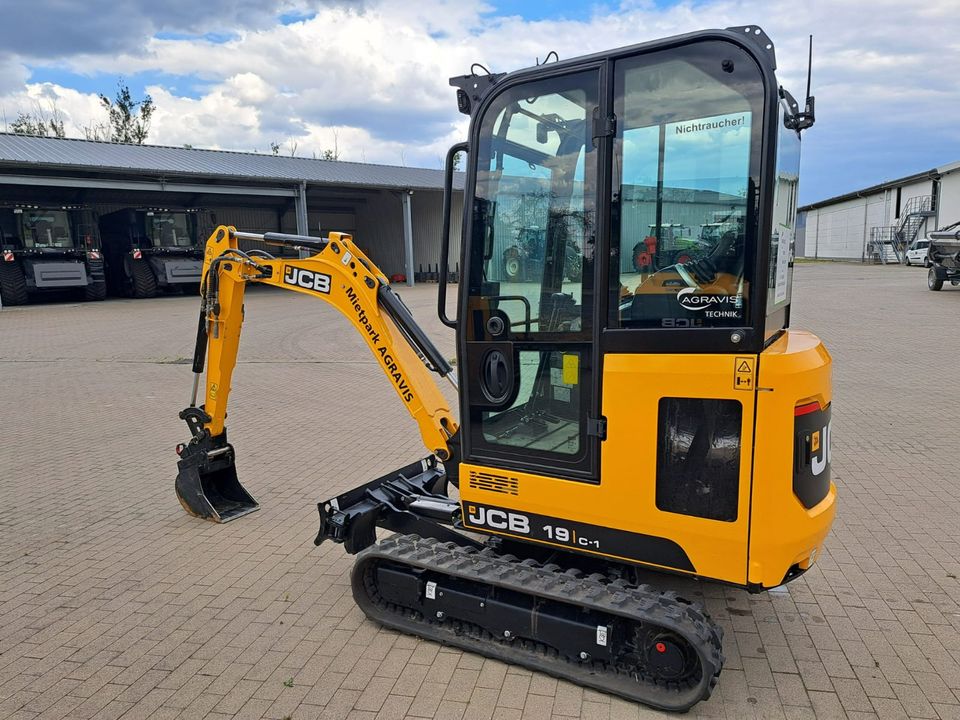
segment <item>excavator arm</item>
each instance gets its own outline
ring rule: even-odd
[[[354,244],[347,233],[331,233],[326,239],[275,233],[256,235],[221,226],[208,239],[205,250],[201,306],[193,365],[195,376],[190,405],[179,416],[188,423],[193,439],[177,448],[180,458],[176,489],[180,501],[189,513],[223,523],[257,509],[258,505],[237,480],[232,446],[227,442],[225,421],[233,371],[236,364],[244,312],[244,293],[248,282],[272,285],[320,299],[336,307],[360,334],[406,409],[417,423],[425,446],[436,459],[455,465],[458,443],[449,441],[459,430],[447,403],[428,371],[436,372],[456,386],[454,370],[421,329],[379,269]],[[304,259],[277,258],[258,251],[246,253],[238,248],[239,239],[251,239],[315,252]],[[445,476],[438,470],[430,483],[435,486]],[[203,382],[203,404],[196,403]]]

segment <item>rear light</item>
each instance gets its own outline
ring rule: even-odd
[[[6,262],[13,262],[15,259],[14,253],[11,251],[3,251],[3,260]]]
[[[133,252],[133,258],[138,260],[142,258],[142,253],[140,249],[134,249]]]
[[[819,402],[816,401],[807,403],[795,407],[795,416],[797,417],[809,414],[813,412],[819,411],[821,407]]]

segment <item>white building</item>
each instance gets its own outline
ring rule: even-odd
[[[960,161],[811,204],[798,208],[798,233],[796,254],[801,257],[835,259],[869,260],[883,253],[887,261],[896,261],[904,246],[917,237],[922,237],[928,232],[960,221]]]

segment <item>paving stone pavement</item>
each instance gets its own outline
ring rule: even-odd
[[[181,297],[85,304],[46,304],[0,311],[0,718],[296,718],[646,718],[659,713],[568,683],[388,631],[366,621],[351,599],[348,582],[351,560],[339,546],[314,547],[317,502],[422,455],[418,433],[351,327],[329,307],[292,294],[251,290],[229,422],[242,482],[262,503],[262,511],[221,527],[185,515],[174,496],[175,447],[188,433],[176,414],[188,401],[196,299]],[[793,324],[817,330],[835,357],[833,472],[840,492],[838,517],[822,558],[810,572],[781,590],[755,596],[717,585],[662,577],[660,581],[701,597],[725,630],[726,665],[715,695],[689,715],[716,718],[960,718],[960,490],[957,486],[960,409],[955,390],[960,354],[960,287],[929,293],[922,269],[834,264],[798,265]],[[435,285],[401,293],[444,351],[452,356],[453,338],[435,319]]]

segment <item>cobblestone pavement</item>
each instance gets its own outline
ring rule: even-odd
[[[246,322],[229,423],[242,482],[262,503],[262,511],[221,527],[186,516],[173,494],[174,446],[188,434],[176,414],[188,401],[196,300],[182,297],[89,304],[48,304],[0,311],[0,718],[549,718],[639,718],[658,713],[564,682],[388,631],[365,620],[352,601],[347,581],[351,561],[339,546],[313,547],[317,501],[418,458],[423,451],[415,428],[351,328],[327,306],[290,294],[255,289],[248,294]],[[960,718],[960,492],[957,488],[960,416],[956,385],[960,354],[960,287],[929,293],[922,269],[821,264],[797,267],[794,325],[816,329],[835,356],[834,476],[840,490],[839,515],[823,556],[813,570],[784,589],[758,596],[714,585],[663,579],[703,598],[724,629],[727,663],[713,699],[696,707],[692,716],[737,718]],[[450,356],[453,338],[435,319],[435,285],[401,293]]]

